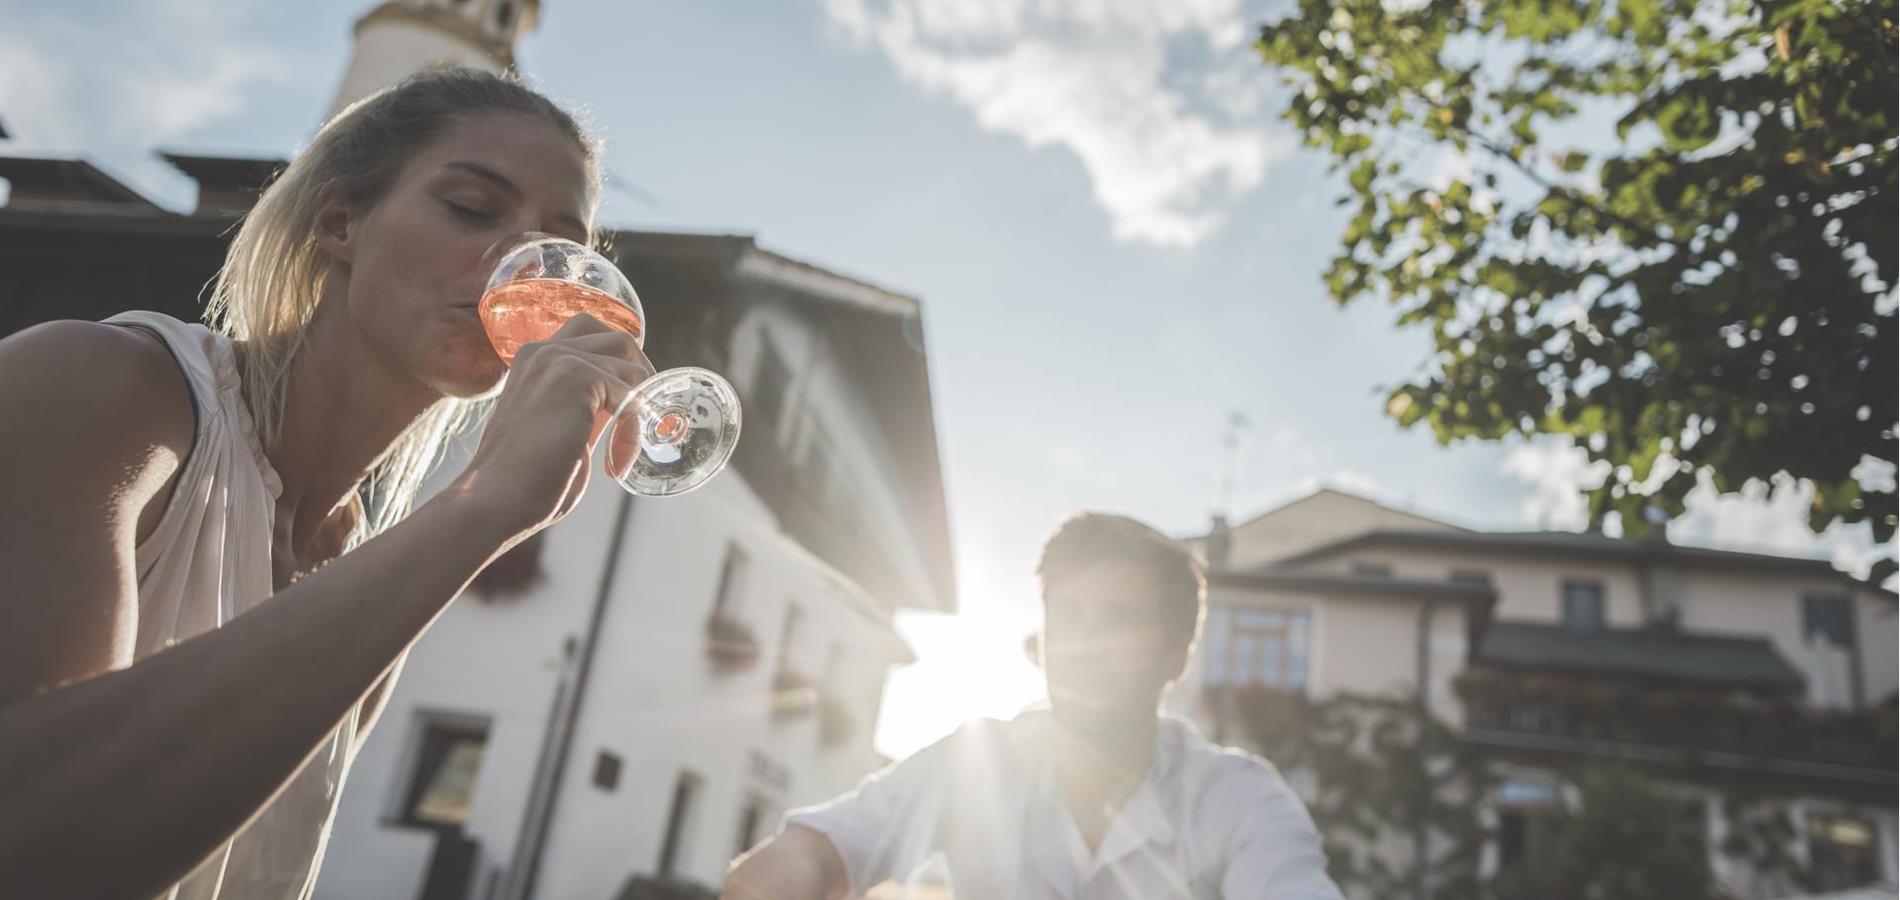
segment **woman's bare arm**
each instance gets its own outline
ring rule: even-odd
[[[176,463],[176,418],[166,419],[163,379],[101,326],[67,323],[0,341],[0,607],[0,883],[9,895],[49,898],[148,898],[176,882],[266,805],[324,737],[485,564],[513,540],[573,507],[587,463],[588,430],[599,408],[611,405],[652,368],[633,346],[586,333],[606,329],[590,320],[565,330],[515,374],[476,463],[456,483],[397,525],[222,627],[132,663],[137,607],[133,551],[138,514]],[[474,488],[484,458],[491,471],[510,473]]]

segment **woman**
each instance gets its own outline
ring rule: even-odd
[[[486,562],[571,510],[587,482],[590,450],[610,409],[653,370],[631,338],[584,316],[521,352],[508,372],[490,349],[475,310],[484,282],[483,255],[499,238],[533,229],[587,242],[599,188],[593,148],[573,119],[542,96],[499,76],[457,69],[421,75],[338,114],[260,199],[234,239],[210,308],[217,333],[151,313],[41,325],[0,342],[0,715],[0,894],[25,897],[301,898],[310,895],[343,776],[403,653]],[[493,395],[492,417],[466,471],[411,513],[419,483],[474,402]]]

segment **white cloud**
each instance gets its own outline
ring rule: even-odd
[[[1504,473],[1524,483],[1530,489],[1519,507],[1524,524],[1540,529],[1578,531],[1588,525],[1588,506],[1578,491],[1580,486],[1598,484],[1609,471],[1607,464],[1590,462],[1585,451],[1562,440],[1545,439],[1522,444],[1511,449],[1502,464]]]
[[[84,131],[62,96],[65,92],[63,73],[41,43],[18,33],[0,32],[0,113],[15,140],[31,135],[41,142],[69,142],[79,139]]]
[[[240,112],[246,105],[246,87],[260,82],[289,80],[291,74],[280,58],[256,49],[234,49],[230,52],[218,54],[208,64],[168,77],[142,79],[127,86],[136,107],[153,133],[166,136],[182,134],[196,127]]]
[[[1782,555],[1829,559],[1841,570],[1863,577],[1876,560],[1892,554],[1892,548],[1874,543],[1869,527],[1836,525],[1817,535],[1808,526],[1808,510],[1813,498],[1813,487],[1784,475],[1776,477],[1772,498],[1767,486],[1757,481],[1746,485],[1738,494],[1720,495],[1705,475],[1689,496],[1687,513],[1669,524],[1669,539],[1679,543]]]
[[[1033,147],[1060,146],[1075,154],[1090,178],[1096,200],[1109,213],[1116,238],[1177,246],[1193,245],[1221,224],[1224,209],[1262,181],[1269,162],[1292,148],[1291,138],[1268,133],[1257,85],[1265,73],[1243,46],[1250,24],[1238,0],[1044,0],[891,0],[877,7],[869,0],[826,0],[826,14],[847,36],[882,49],[902,77],[930,91],[948,96],[969,109],[984,128],[1014,135]],[[1198,78],[1171,78],[1169,42],[1197,43],[1216,67]]]
[[[1685,500],[1686,512],[1666,526],[1668,538],[1674,543],[1788,556],[1827,559],[1846,572],[1863,576],[1875,561],[1892,553],[1892,549],[1875,543],[1868,527],[1836,525],[1817,535],[1808,527],[1807,512],[1813,497],[1812,486],[1784,475],[1776,476],[1772,493],[1766,484],[1753,481],[1734,494],[1720,494],[1705,474]],[[1582,486],[1599,484],[1609,468],[1604,462],[1591,463],[1584,450],[1561,439],[1546,438],[1513,447],[1502,464],[1503,471],[1529,488],[1521,507],[1524,523],[1540,529],[1577,531],[1587,525],[1587,507],[1579,491]],[[1873,463],[1855,470],[1863,484],[1892,486],[1892,470]],[[1665,460],[1646,484],[1652,487],[1673,470],[1673,461]],[[1606,532],[1617,531],[1614,518],[1606,524]]]
[[[220,5],[183,0],[127,6],[124,14],[90,19],[51,9],[29,11],[15,18],[0,36],[0,112],[14,138],[7,150],[17,153],[82,156],[106,162],[108,170],[127,173],[162,200],[189,197],[188,182],[150,154],[199,128],[244,113],[260,90],[296,82],[305,65],[281,48],[268,49],[247,33],[248,21]]]

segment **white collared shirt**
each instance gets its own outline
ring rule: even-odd
[[[1004,900],[1189,900],[1338,900],[1341,895],[1325,873],[1325,858],[1310,815],[1273,766],[1257,757],[1208,743],[1184,720],[1162,717],[1149,773],[1115,816],[1096,851],[1091,854],[1054,788],[1042,734],[1052,725],[1047,711],[1033,711],[1007,722],[980,719],[904,761],[866,778],[856,789],[825,804],[789,812],[784,822],[825,833],[844,862],[853,895],[887,880],[920,884],[946,880],[956,897]]]

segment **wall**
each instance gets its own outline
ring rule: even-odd
[[[688,766],[706,778],[679,873],[712,884],[734,853],[743,793],[754,789],[769,797],[776,812],[843,791],[881,762],[870,746],[887,667],[903,652],[880,605],[780,533],[771,515],[736,472],[728,471],[695,493],[679,498],[636,498],[565,778],[536,897],[612,896],[630,874],[655,868],[676,776]],[[585,630],[623,494],[598,474],[581,504],[549,533],[542,553],[547,581],[528,597],[506,600],[458,599],[413,649],[389,705],[348,776],[318,898],[410,898],[435,842],[433,836],[384,822],[396,813],[412,774],[418,738],[430,716],[444,713],[486,719],[490,729],[466,831],[482,845],[476,887],[509,871],[557,685],[572,667],[563,646]],[[838,673],[857,723],[848,742],[819,747],[816,715],[782,722],[770,716],[770,682],[778,666],[777,639],[786,609],[794,597],[804,610],[803,638],[792,653],[816,679],[834,642],[843,651]],[[749,556],[749,573],[736,613],[751,625],[763,651],[754,669],[736,674],[715,673],[707,661],[705,629],[728,545],[737,541]],[[620,783],[610,794],[591,783],[596,754],[605,747],[624,759]],[[755,750],[788,777],[784,787],[753,783]],[[472,437],[442,469],[458,473],[473,442]]]
[[[542,878],[542,897],[610,897],[630,874],[657,867],[676,780],[683,769],[703,779],[675,872],[705,883],[717,883],[734,854],[744,801],[752,792],[767,798],[775,812],[842,792],[877,764],[869,744],[884,677],[897,649],[886,623],[871,605],[781,536],[762,507],[742,502],[661,507],[657,502],[642,505],[630,535],[622,580],[631,583],[677,571],[653,602],[616,606],[603,625],[604,641],[621,652],[601,655],[575,742],[579,770],[567,779]],[[748,574],[734,614],[757,634],[763,651],[755,667],[735,674],[715,671],[707,658],[704,630],[728,542],[738,542],[748,557]],[[773,679],[783,664],[822,680],[830,646],[843,651],[835,682],[849,698],[855,724],[849,743],[828,747],[820,744],[817,714],[775,719]],[[589,782],[593,759],[604,748],[624,758],[622,784],[611,793]],[[778,638],[791,603],[803,610],[798,640],[781,656]],[[791,776],[780,786],[753,770],[755,753]],[[775,817],[762,824],[764,834],[776,829]]]
[[[418,61],[441,62],[499,72],[499,66],[488,54],[466,41],[449,36],[425,24],[405,19],[392,19],[377,22],[358,33],[351,62],[328,114],[332,116],[350,103],[395,83],[419,69]]]
[[[1556,624],[1561,621],[1561,585],[1571,579],[1600,581],[1604,588],[1604,610],[1607,623],[1614,627],[1635,627],[1642,624],[1641,585],[1635,565],[1581,561],[1572,562],[1473,552],[1371,547],[1357,548],[1298,566],[1303,570],[1347,575],[1355,564],[1366,563],[1389,566],[1395,579],[1448,582],[1455,571],[1487,572],[1499,597],[1495,615],[1498,619]]]
[[[809,470],[815,442],[833,457],[822,478],[811,479],[813,489],[833,491],[867,520],[869,538],[879,541],[883,554],[897,566],[916,597],[931,596],[929,567],[914,545],[908,512],[896,488],[899,476],[872,410],[821,331],[786,307],[773,303],[762,303],[750,308],[734,329],[731,380],[743,397],[753,397],[764,345],[770,343],[791,372],[782,421],[769,424],[781,443],[780,449],[801,472]],[[907,598],[879,597],[881,603],[896,604]]]
[[[1756,569],[1728,570],[1706,566],[1677,566],[1654,582],[1672,589],[1684,629],[1703,634],[1770,638],[1779,654],[1813,683],[1824,679],[1821,662],[1807,646],[1802,629],[1802,596],[1811,595],[1853,596],[1856,634],[1861,646],[1861,669],[1865,702],[1873,703],[1895,692],[1897,657],[1895,603],[1870,590],[1850,588],[1841,577]],[[1599,580],[1604,586],[1605,619],[1611,627],[1632,628],[1644,625],[1642,570],[1635,564],[1472,552],[1373,547],[1348,551],[1301,565],[1304,570],[1345,574],[1357,563],[1389,565],[1394,578],[1447,581],[1453,572],[1463,570],[1486,572],[1498,593],[1496,619],[1551,624],[1561,623],[1561,586],[1567,579]],[[1846,705],[1846,693],[1835,692],[1836,696],[1819,698],[1827,708]]]
[[[1339,691],[1390,696],[1410,696],[1415,694],[1419,619],[1422,600],[1408,595],[1341,595],[1219,585],[1209,588],[1209,606],[1306,611],[1310,617],[1307,693],[1317,699]],[[1430,641],[1431,667],[1430,701],[1435,715],[1454,725],[1462,722],[1462,713],[1451,688],[1451,678],[1465,666],[1467,655],[1467,609],[1462,603],[1440,600],[1432,617]],[[1170,693],[1166,708],[1194,720],[1206,732],[1213,730],[1212,713],[1201,701],[1207,641],[1198,642],[1186,674]]]
[[[1863,703],[1874,703],[1892,694],[1895,688],[1896,632],[1893,603],[1868,590],[1851,590],[1840,578],[1756,572],[1726,572],[1702,569],[1685,571],[1681,581],[1684,625],[1696,631],[1768,637],[1780,655],[1805,674],[1814,689],[1810,697],[1829,709],[1849,706],[1851,698],[1840,674],[1826,671],[1828,661],[1809,647],[1804,630],[1802,597],[1810,595],[1851,597],[1855,616],[1855,634],[1860,645]]]
[[[1450,524],[1383,506],[1370,500],[1331,490],[1323,490],[1238,525],[1232,531],[1227,567],[1236,570],[1253,569],[1286,557],[1364,532],[1381,529],[1458,530]]]

